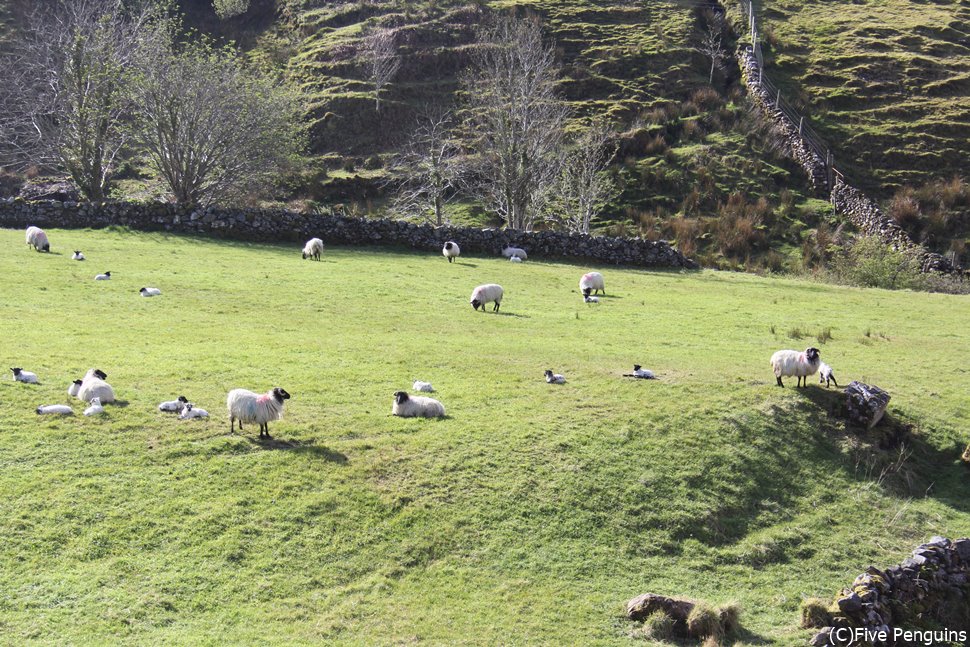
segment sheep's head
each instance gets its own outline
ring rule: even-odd
[[[307,253],[304,251],[302,254],[302,258],[305,259],[307,258]]]
[[[592,289],[589,287],[585,287],[587,288],[583,288],[582,292],[584,297],[589,297]]]
[[[183,395],[179,395],[181,396],[178,396],[177,401],[184,403],[188,403],[188,402],[187,398]]]
[[[50,250],[50,246],[49,243],[45,243],[42,247],[42,251],[47,252],[51,251]]]
[[[402,404],[407,401],[409,397],[407,393],[403,391],[399,391],[394,393],[394,398],[397,404]]]
[[[277,401],[281,403],[285,400],[291,397],[289,393],[281,388],[275,387],[272,392],[274,397]]]
[[[73,384],[80,386],[83,384],[83,381],[79,379],[77,379],[73,381]]]
[[[480,306],[484,311],[484,305],[481,301],[477,299],[472,299],[471,304],[476,311]]]
[[[15,376],[19,375],[23,369],[18,367],[19,368],[11,368],[11,370]]]
[[[101,403],[100,398],[96,397],[90,400],[90,404],[93,406],[101,406]]]
[[[103,380],[107,378],[107,374],[99,369],[95,369],[93,373],[98,378]]]
[[[641,369],[641,365],[637,364],[634,364],[634,371],[638,371]]]
[[[546,370],[544,373],[546,377],[551,377],[553,374],[552,370]]]
[[[147,289],[146,287],[142,287],[139,291],[140,293],[144,293],[148,290]]]
[[[820,353],[819,349],[812,347],[806,349],[805,353],[806,357],[810,362],[814,363],[820,361]]]

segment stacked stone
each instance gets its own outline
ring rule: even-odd
[[[851,422],[866,429],[870,429],[880,421],[884,414],[891,397],[887,392],[875,386],[865,384],[854,380],[845,389],[848,416]]]
[[[810,642],[815,647],[830,644],[829,634],[837,628],[863,628],[891,633],[891,627],[904,627],[910,622],[925,617],[938,618],[948,612],[965,613],[970,600],[970,587],[967,580],[970,575],[970,538],[953,541],[937,536],[914,550],[911,556],[898,565],[884,570],[871,566],[854,580],[851,587],[842,590],[836,600],[839,610],[832,618],[832,626],[823,628]],[[947,608],[959,605],[959,609]]]

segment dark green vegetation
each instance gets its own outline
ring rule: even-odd
[[[642,592],[695,596],[715,605],[741,603],[741,643],[792,645],[811,635],[799,627],[802,598],[829,597],[869,564],[891,565],[929,535],[970,535],[965,469],[958,461],[970,423],[968,372],[959,350],[970,344],[965,297],[843,288],[806,282],[711,272],[680,274],[464,256],[451,266],[439,255],[328,248],[322,262],[301,261],[299,246],[256,245],[114,231],[48,231],[55,254],[28,252],[21,231],[0,230],[0,327],[4,364],[36,371],[43,384],[34,387],[0,379],[0,624],[5,640],[19,644],[199,644],[387,644],[407,642],[498,644],[642,644],[638,627],[622,618],[624,601]],[[767,361],[774,349],[818,346],[840,380],[863,379],[893,394],[885,430],[904,434],[904,445],[883,451],[875,438],[845,429],[837,413],[840,395],[823,387],[777,389]],[[291,392],[284,420],[270,424],[273,442],[258,443],[255,428],[230,436],[223,403],[229,388],[267,389],[276,384]],[[124,406],[109,406],[103,418],[39,419],[32,409],[40,403],[68,402],[66,386],[92,365],[106,370]],[[417,379],[432,381],[450,416],[437,422],[391,418],[391,394]],[[507,289],[500,315],[473,312],[467,300],[473,286],[495,280]],[[155,410],[157,403],[182,393],[212,413],[208,421],[178,421]],[[608,295],[594,308],[580,302],[576,282],[587,269],[603,270]],[[622,379],[635,361],[659,373],[659,382]],[[541,378],[546,367],[565,374],[569,383],[553,388]],[[162,288],[162,297],[142,299],[137,290],[146,285]],[[89,261],[71,262],[72,249],[83,249]],[[107,269],[114,280],[95,283],[92,276]]]

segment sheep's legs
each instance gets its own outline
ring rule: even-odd
[[[776,376],[777,384],[777,386],[782,387],[784,387],[784,385],[780,376]]]

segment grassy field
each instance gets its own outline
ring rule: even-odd
[[[318,263],[300,260],[298,245],[258,245],[115,231],[49,231],[55,254],[28,252],[21,231],[0,230],[0,329],[4,366],[22,366],[39,374],[41,386],[0,380],[0,631],[12,644],[99,644],[120,639],[129,644],[644,644],[623,616],[624,601],[645,591],[741,603],[743,631],[735,644],[797,644],[811,633],[798,628],[798,602],[808,595],[831,596],[869,564],[889,565],[931,534],[970,535],[966,473],[957,456],[968,439],[970,378],[962,352],[970,342],[967,298],[854,289],[725,273],[674,273],[603,267],[608,294],[596,308],[582,304],[575,286],[586,265],[467,257],[450,266],[438,255],[335,247]],[[892,393],[889,425],[909,430],[904,448],[883,451],[839,422],[837,390],[777,388],[767,363],[774,349],[818,345],[842,382],[860,378]],[[291,392],[284,420],[271,424],[272,440],[229,433],[223,402],[231,387],[264,391],[276,385]],[[66,386],[93,365],[105,370],[121,401],[99,418],[38,418],[38,404],[68,402]],[[432,422],[391,417],[391,394],[417,379],[432,381],[450,416]],[[473,312],[467,300],[474,285],[498,281],[507,291],[501,314]],[[177,421],[154,407],[182,393],[213,415],[206,421]],[[633,381],[620,376],[637,362],[658,372],[660,381]],[[567,375],[566,386],[548,386],[541,376],[546,367]],[[161,287],[161,298],[140,299],[138,288]],[[83,249],[89,261],[70,261],[71,249]],[[95,283],[92,276],[107,269],[114,280]]]

